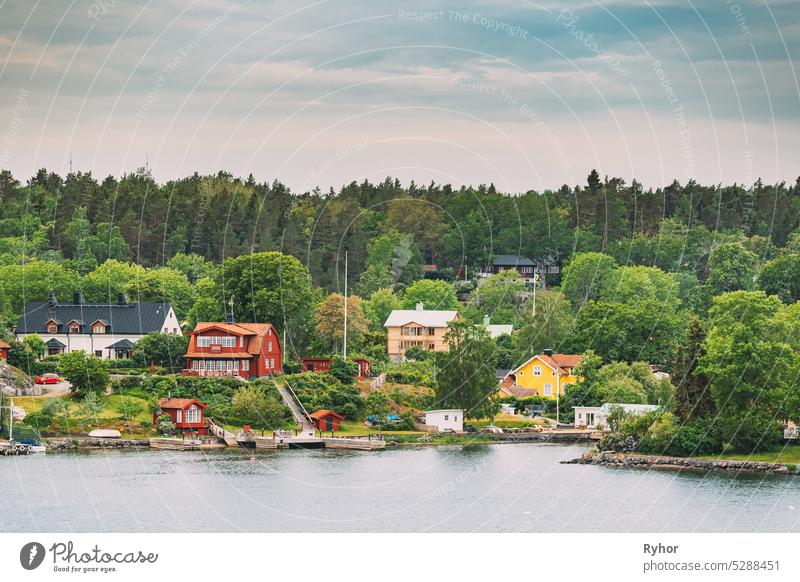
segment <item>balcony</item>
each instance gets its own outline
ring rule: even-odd
[[[232,370],[231,371],[225,370],[204,370],[185,369],[181,370],[181,376],[210,377],[240,377],[240,371]]]

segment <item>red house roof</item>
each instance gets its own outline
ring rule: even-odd
[[[309,416],[313,419],[320,420],[332,416],[337,418],[340,420],[344,420],[344,417],[333,411],[323,409],[316,411]]]
[[[10,349],[11,347],[9,344],[2,340],[0,340],[0,349]]]
[[[193,404],[194,404],[203,409],[207,409],[207,405],[195,399],[181,398],[161,398],[159,401],[159,406],[163,409],[175,409],[186,410]]]

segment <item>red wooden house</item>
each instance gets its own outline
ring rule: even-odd
[[[341,420],[344,420],[344,417],[335,412],[328,410],[318,410],[310,415],[316,429],[322,431],[331,430],[335,431],[340,429],[340,424]]]
[[[194,432],[200,435],[204,435],[208,434],[208,428],[206,419],[204,417],[204,411],[208,408],[205,404],[195,399],[177,398],[160,398],[159,403],[161,414],[169,414],[175,426],[184,433],[189,432]],[[159,414],[153,414],[153,421],[155,426]]]
[[[302,359],[301,364],[302,371],[328,372],[331,368],[332,358],[324,357],[308,357]],[[358,379],[362,379],[371,376],[371,361],[365,358],[354,358],[351,360],[359,365],[359,372]]]
[[[0,359],[7,360],[8,356],[8,352],[11,347],[9,344],[2,340],[0,340]]]
[[[275,375],[283,373],[282,362],[282,346],[277,332],[273,325],[268,323],[238,323],[200,322],[191,333],[188,349],[185,356],[187,363],[183,375],[212,376],[240,376],[244,378],[252,378]]]

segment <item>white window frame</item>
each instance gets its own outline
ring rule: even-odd
[[[544,396],[552,396],[553,394],[553,385],[548,383],[544,385]]]
[[[542,374],[542,368],[539,364],[539,366],[534,366],[533,369],[533,375],[536,377],[540,377]]]

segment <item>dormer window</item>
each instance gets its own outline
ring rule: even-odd
[[[81,324],[77,320],[73,320],[69,322],[68,327],[68,332],[71,334],[75,334],[80,333],[81,329]]]
[[[107,323],[101,320],[96,320],[92,325],[92,334],[103,334],[107,333]]]
[[[50,319],[46,324],[46,328],[48,333],[58,333],[58,323],[54,320]]]

